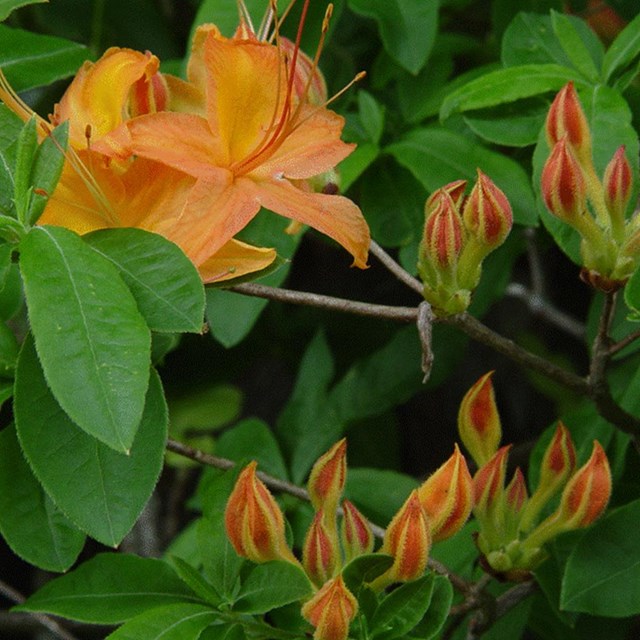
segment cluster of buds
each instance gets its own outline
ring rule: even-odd
[[[424,286],[424,297],[432,306],[436,315],[450,315],[464,311],[470,304],[472,292],[479,282],[482,262],[486,256],[504,242],[512,226],[512,212],[508,199],[486,174],[478,169],[478,179],[469,195],[465,196],[467,181],[457,180],[442,187],[431,194],[425,205],[425,226],[419,253],[418,270]]]
[[[623,146],[619,147],[606,167],[601,181],[593,165],[591,132],[574,87],[570,81],[558,94],[550,107],[545,126],[547,142],[551,151],[541,174],[541,189],[544,202],[552,214],[575,229],[581,236],[582,278],[594,287],[607,292],[621,288],[640,263],[640,213],[628,218],[627,213],[633,189],[633,174]]]
[[[604,512],[611,493],[611,477],[608,460],[602,446],[595,440],[590,458],[583,466],[576,470],[576,452],[568,429],[560,422],[542,458],[537,489],[529,494],[522,471],[517,467],[510,481],[506,483],[508,455],[511,445],[499,447],[502,433],[490,372],[479,379],[466,394],[461,404],[458,419],[459,434],[464,445],[478,466],[473,479],[474,503],[473,512],[479,526],[476,542],[481,553],[483,566],[491,573],[507,580],[519,580],[527,578],[532,570],[546,557],[543,545],[554,537],[564,532],[589,526]],[[556,509],[544,518],[559,496],[559,502]]]
[[[353,558],[374,552],[374,536],[369,522],[351,502],[342,498],[346,477],[346,443],[344,439],[332,446],[314,465],[308,481],[308,492],[315,514],[303,542],[301,563],[295,556],[286,541],[284,517],[276,501],[262,481],[256,476],[256,462],[249,464],[240,474],[228,501],[225,513],[225,526],[228,538],[239,555],[258,563],[279,560],[290,562],[302,568],[310,580],[314,593],[302,606],[302,616],[315,627],[314,640],[345,640],[359,605],[342,578],[342,570]],[[473,501],[472,479],[464,458],[456,445],[453,455],[418,488],[414,490],[390,522],[378,552],[392,557],[393,561],[388,569],[368,585],[377,592],[394,583],[414,580],[424,575],[432,542],[448,538],[461,528],[470,515]]]

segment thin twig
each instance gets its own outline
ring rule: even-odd
[[[425,300],[418,305],[417,323],[417,327],[422,349],[422,360],[421,362],[423,374],[423,383],[427,382],[430,376],[434,360],[434,355],[432,347],[432,328],[434,320],[434,316],[430,304]]]
[[[421,282],[410,274],[400,265],[377,243],[371,239],[370,252],[398,279],[421,296],[423,296],[423,286]]]
[[[383,305],[353,301],[336,297],[267,286],[254,283],[247,283],[234,286],[228,289],[241,294],[296,304],[316,307],[331,310],[345,312],[363,316],[375,317],[407,322],[415,321],[417,317],[417,308]]]
[[[530,290],[520,283],[513,282],[508,285],[506,289],[506,294],[523,302],[534,315],[574,337],[580,340],[584,339],[586,330],[584,324],[578,321],[554,307],[540,295],[533,290]]]
[[[63,640],[79,640],[65,629],[55,620],[47,615],[36,613],[27,612],[29,616],[38,621],[41,625],[47,629],[57,637]],[[13,602],[17,604],[22,604],[26,600],[25,596],[0,579],[0,593]]]
[[[465,312],[460,314],[439,318],[444,323],[457,327],[472,338],[486,345],[521,364],[530,368],[544,375],[577,394],[584,396],[589,395],[589,386],[587,380],[532,353],[501,335],[493,331],[474,317]]]
[[[621,340],[610,345],[610,346],[606,354],[610,357],[616,354],[626,347],[633,343],[636,340],[640,338],[640,329],[626,336]]]

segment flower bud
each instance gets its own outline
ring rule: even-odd
[[[346,562],[360,555],[369,553],[373,550],[374,544],[374,537],[369,523],[355,506],[350,501],[345,499],[342,504],[343,508],[343,517],[341,531],[341,538]]]
[[[427,517],[425,512],[421,505],[418,491],[414,490],[393,518],[386,530],[382,546],[380,552],[393,556],[394,562],[388,571],[374,581],[371,586],[374,590],[378,590],[394,582],[401,582],[415,580],[423,574],[426,568],[431,542]]]
[[[625,214],[631,196],[632,188],[632,170],[625,154],[625,149],[624,145],[617,150],[612,159],[606,167],[603,180],[605,203],[614,224],[618,225],[621,230],[624,226]]]
[[[238,554],[255,562],[260,563],[278,559],[298,563],[286,543],[284,518],[280,509],[275,500],[265,485],[256,475],[257,462],[253,461],[240,473],[225,509],[225,527],[227,535]]]
[[[576,458],[576,452],[569,431],[560,421],[551,441],[547,447],[541,462],[539,483],[528,504],[521,520],[520,529],[525,532],[531,528],[543,507],[566,483],[575,470]]]
[[[325,525],[322,508],[316,513],[307,533],[303,546],[303,566],[307,574],[316,585],[321,585],[333,577],[340,564],[340,551],[337,536]]]
[[[431,206],[427,208],[422,247],[422,255],[427,257],[433,264],[436,270],[454,267],[462,249],[464,238],[464,231],[461,219],[453,199],[444,188],[435,192],[431,197]]]
[[[347,588],[341,576],[337,577],[325,583],[319,591],[308,601],[303,606],[301,612],[303,617],[315,627],[313,640],[347,640],[350,622],[355,618],[358,608],[357,600]]]
[[[418,497],[427,517],[432,541],[436,542],[450,537],[460,530],[469,517],[473,504],[473,483],[465,460],[456,443],[453,455],[418,488]]]
[[[478,517],[485,517],[492,518],[495,513],[501,509],[505,491],[504,485],[505,481],[507,458],[511,445],[507,445],[500,448],[489,461],[478,470],[473,478],[474,500],[474,513]]]
[[[594,441],[591,457],[571,478],[563,491],[559,508],[560,518],[566,529],[584,528],[594,522],[604,511],[610,498],[612,482],[608,458],[599,442]]]
[[[469,390],[465,395],[461,403],[458,416],[458,431],[463,444],[478,466],[482,468],[497,451],[502,435],[500,418],[496,404],[494,391],[491,378],[492,370],[480,378]]]
[[[552,214],[567,223],[580,228],[581,220],[584,216],[587,204],[587,188],[583,171],[569,145],[566,136],[557,142],[545,164],[541,176],[541,189],[543,198],[547,207]]]
[[[569,530],[586,527],[593,523],[605,511],[611,492],[612,480],[608,460],[602,446],[595,440],[592,453],[587,463],[575,472],[563,490],[558,509],[537,527],[533,531],[525,540],[525,546],[530,549],[534,549],[559,534]]]
[[[308,482],[308,489],[312,504],[315,510],[323,509],[325,514],[330,518],[334,515],[344,487],[346,476],[346,439],[343,438],[318,459],[312,468]]]
[[[574,87],[573,82],[569,82],[556,96],[548,112],[545,128],[549,147],[553,147],[562,139],[566,137],[568,143],[574,150],[580,162],[586,165],[591,163],[591,140],[589,126]]]
[[[437,206],[437,200],[442,196],[441,192],[446,192],[451,198],[456,209],[458,209],[463,201],[467,184],[467,180],[460,179],[447,184],[438,189],[431,194],[427,200],[425,206],[425,214],[428,216],[431,210]]]
[[[462,215],[466,230],[483,246],[492,250],[502,244],[511,230],[513,219],[510,203],[505,195],[488,176],[479,169],[477,169],[478,178],[464,207]]]
[[[528,493],[524,476],[519,466],[515,472],[511,481],[507,486],[505,490],[505,498],[507,507],[510,512],[517,515],[521,512],[527,501],[528,497]]]

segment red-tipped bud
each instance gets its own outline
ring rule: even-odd
[[[507,486],[505,492],[505,498],[507,507],[511,513],[518,515],[525,505],[528,498],[528,493],[524,476],[520,468],[518,466],[511,481]]]
[[[556,96],[548,112],[546,123],[546,134],[549,147],[553,147],[562,139],[566,137],[568,142],[573,148],[582,163],[591,163],[591,140],[589,126],[574,87],[573,82],[569,82]]]
[[[315,627],[314,640],[347,640],[350,622],[355,618],[358,608],[357,600],[346,586],[341,575],[337,577],[325,583],[319,591],[308,601],[303,606],[301,612],[303,617]]]
[[[560,520],[563,524],[565,529],[572,529],[586,527],[595,521],[604,511],[610,498],[612,482],[608,458],[599,442],[594,441],[593,451],[588,461],[571,477],[562,494],[559,508]]]
[[[464,397],[461,403],[458,416],[458,431],[463,444],[476,463],[480,467],[487,463],[497,450],[502,436],[501,425],[491,378],[492,370],[480,378],[469,390]]]
[[[327,516],[334,515],[344,487],[346,476],[346,440],[342,439],[334,445],[316,461],[311,471],[308,483],[310,498],[315,510],[323,509]]]
[[[461,219],[453,199],[446,190],[441,189],[432,194],[432,205],[427,212],[424,229],[422,253],[438,268],[448,268],[455,265],[462,249],[464,238],[464,231]]]
[[[510,231],[513,223],[512,209],[506,196],[487,175],[477,169],[478,178],[464,207],[462,215],[466,229],[481,245],[494,249],[503,243]]]
[[[612,217],[618,220],[623,221],[632,190],[632,170],[625,154],[625,147],[621,146],[617,150],[612,159],[606,167],[603,180],[605,200],[606,205]]]
[[[500,448],[489,461],[478,470],[473,478],[474,496],[474,514],[481,516],[490,516],[497,507],[501,506],[505,490],[504,486],[506,473],[506,467],[508,455],[511,445],[507,445]]]
[[[321,585],[329,579],[333,577],[340,565],[340,551],[337,536],[331,532],[324,522],[323,511],[319,510],[316,514],[308,531],[303,546],[303,566],[307,574],[316,585]]]
[[[469,517],[473,504],[473,483],[465,460],[456,443],[453,455],[420,486],[418,490],[419,499],[428,519],[432,541],[436,542],[447,538],[459,531]]]
[[[463,201],[467,184],[467,181],[460,179],[447,184],[438,189],[431,194],[427,200],[425,206],[425,212],[427,216],[437,205],[437,200],[442,196],[442,192],[446,192],[451,198],[456,208],[458,208]]]
[[[369,523],[356,507],[348,500],[344,500],[342,504],[343,508],[343,517],[341,531],[341,538],[346,562],[360,555],[369,553],[373,550],[374,544],[374,537]]]
[[[284,518],[280,509],[275,500],[265,485],[256,475],[256,461],[249,464],[240,474],[226,505],[225,514],[225,526],[227,535],[238,554],[258,563],[278,559],[296,562],[286,542]]]
[[[563,221],[573,225],[578,224],[586,209],[587,197],[587,188],[583,171],[570,146],[566,137],[557,142],[545,164],[541,176],[541,187],[542,195],[546,205],[550,212]]]
[[[390,569],[372,584],[373,589],[395,582],[411,581],[420,577],[425,572],[431,543],[429,522],[420,502],[418,491],[414,490],[393,518],[386,530],[381,552],[393,556],[394,562]]]
[[[563,423],[559,422],[553,438],[547,447],[541,463],[539,485],[537,490],[543,490],[551,495],[560,489],[574,472],[576,463],[576,451],[570,433]]]

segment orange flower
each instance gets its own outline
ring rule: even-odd
[[[365,268],[370,238],[368,227],[358,207],[345,197],[312,192],[308,180],[331,169],[352,151],[353,146],[340,141],[344,119],[324,107],[311,105],[305,97],[299,98],[294,90],[297,45],[292,56],[285,56],[280,47],[261,41],[245,27],[232,38],[224,38],[215,27],[207,26],[201,58],[205,67],[206,118],[198,114],[160,112],[127,121],[132,141],[131,152],[188,173],[196,179],[191,200],[197,204],[199,214],[175,220],[169,232],[178,244],[189,247],[194,261],[215,252],[256,215],[261,206],[294,220],[311,226],[333,238],[352,254],[356,266]]]
[[[191,248],[172,233],[177,221],[187,225],[192,218],[201,220],[204,214],[192,190],[197,181],[190,175],[145,159],[128,159],[128,131],[122,124],[133,115],[154,112],[167,106],[172,99],[178,103],[190,101],[188,84],[158,73],[159,61],[155,56],[127,49],[111,48],[95,63],[84,63],[55,109],[50,123],[38,117],[39,133],[42,138],[59,124],[68,120],[70,147],[60,180],[38,223],[66,227],[81,234],[101,228],[137,227],[158,233],[177,243],[198,268],[204,282],[222,280],[265,269],[277,257],[274,250],[253,247],[230,238],[213,252],[200,252],[196,256]],[[18,97],[0,73],[0,99],[26,122],[34,113]]]

